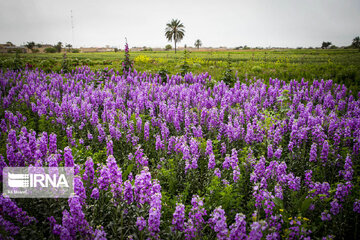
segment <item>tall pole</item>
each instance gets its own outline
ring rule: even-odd
[[[74,29],[73,16],[72,9],[71,11],[71,20],[72,34],[72,43],[73,47],[75,47],[74,44]]]

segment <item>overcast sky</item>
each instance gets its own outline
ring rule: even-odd
[[[99,47],[107,45],[123,48],[126,36],[130,47],[139,46],[163,47],[168,43],[164,35],[166,24],[173,18],[179,19],[185,26],[185,36],[179,45],[193,46],[196,39],[201,39],[203,46],[216,47],[222,46],[233,47],[247,45],[253,47],[257,46],[266,47],[299,47],[320,46],[323,41],[329,41],[338,46],[350,45],[353,38],[360,35],[360,0],[184,0],[180,1],[164,0],[30,0],[0,0],[0,43],[10,41],[18,45],[31,41],[54,44],[59,41],[72,44],[77,47],[82,46],[95,46]],[[72,34],[71,9],[73,13],[74,34]]]

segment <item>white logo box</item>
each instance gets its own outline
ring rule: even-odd
[[[11,198],[70,198],[74,193],[74,186],[73,182],[74,176],[74,168],[70,167],[5,167],[3,170],[3,195],[7,195]]]

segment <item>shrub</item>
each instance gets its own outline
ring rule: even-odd
[[[46,47],[44,51],[47,53],[55,53],[58,51],[53,47],[48,47],[47,49]]]

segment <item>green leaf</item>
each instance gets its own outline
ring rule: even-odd
[[[130,164],[127,168],[123,175],[124,180],[126,180],[128,177],[129,173],[133,170],[134,164]]]
[[[309,209],[311,202],[312,204],[312,200],[311,198],[307,198],[302,202],[301,211],[303,213],[308,210],[308,207]]]
[[[276,206],[282,209],[284,209],[283,200],[279,199],[281,198],[276,197],[273,199],[273,203],[274,202]]]

